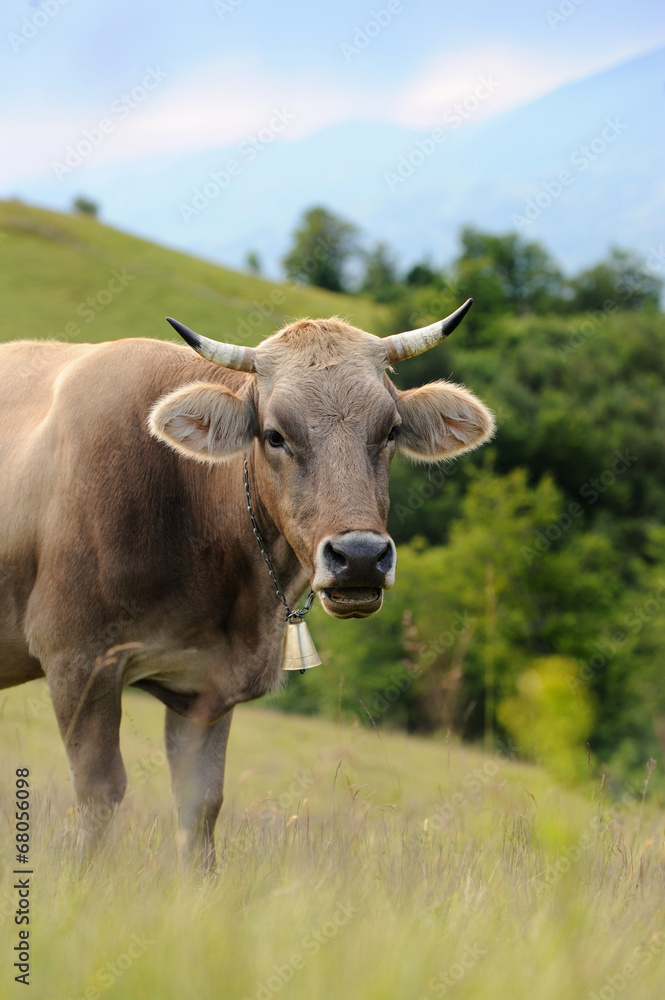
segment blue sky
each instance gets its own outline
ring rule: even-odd
[[[493,77],[499,84],[493,99],[480,108],[477,118],[496,115],[578,79],[665,44],[665,18],[658,0],[472,0],[466,4],[416,0],[377,0],[376,4],[345,0],[274,3],[267,0],[196,0],[190,3],[125,0],[32,0],[24,2],[9,1],[3,3],[0,24],[3,155],[0,167],[0,190],[6,194],[23,177],[46,173],[68,147],[97,126],[122,95],[140,87],[148,69],[158,70],[159,83],[120,120],[91,154],[86,165],[131,161],[158,153],[200,150],[236,143],[267,124],[275,107],[285,107],[294,118],[279,140],[289,142],[330,124],[354,120],[381,121],[416,128],[433,128],[446,108],[473,92],[481,77]]]
[[[662,0],[473,0],[463,4],[428,0],[297,0],[279,3],[261,0],[5,0],[0,11],[0,197],[14,196],[66,211],[77,194],[86,193],[101,203],[103,221],[159,242],[241,268],[248,249],[258,249],[270,275],[280,276],[280,261],[301,210],[319,201],[363,226],[365,240],[387,239],[406,263],[424,255],[451,257],[458,228],[467,222],[498,232],[510,228],[511,214],[567,163],[571,151],[601,131],[607,117],[622,112],[631,128],[529,231],[529,237],[542,240],[569,269],[590,263],[615,242],[645,254],[658,233],[660,209],[665,199],[657,151],[665,94],[659,56],[646,57],[665,46]],[[443,123],[448,139],[407,185],[389,191],[385,173]],[[243,174],[214,196],[200,216],[184,219],[182,206],[233,158]],[[458,133],[451,124],[460,104],[469,113]]]

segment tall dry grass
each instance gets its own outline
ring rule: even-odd
[[[230,742],[226,801],[218,830],[219,876],[205,881],[177,869],[174,821],[161,738],[161,706],[138,693],[126,692],[122,744],[131,786],[103,855],[87,871],[79,872],[72,795],[64,753],[41,681],[0,697],[2,832],[0,836],[0,997],[166,1000],[173,998],[330,998],[418,1000],[424,997],[489,998],[662,998],[665,979],[665,880],[662,812],[638,789],[606,789],[597,775],[583,788],[560,788],[539,769],[518,764],[502,746],[490,755],[441,740],[426,740],[281,714],[251,705],[237,711]],[[12,950],[16,942],[12,795],[16,767],[30,767],[33,803],[30,988],[13,983]]]

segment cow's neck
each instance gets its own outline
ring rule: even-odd
[[[256,476],[256,469],[252,453],[248,457],[248,479],[252,510],[256,524],[271,561],[280,587],[285,595],[290,607],[294,609],[308,585],[308,575],[301,565],[289,542],[271,517],[261,497],[260,479]],[[251,535],[252,542],[260,559],[265,578],[274,592],[274,587],[267,565],[261,552],[260,546],[253,533],[248,511],[246,513],[247,527]],[[242,485],[243,504],[245,500],[244,480]],[[275,592],[275,601],[279,600]]]

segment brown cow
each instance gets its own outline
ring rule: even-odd
[[[329,615],[362,618],[377,611],[395,573],[395,546],[386,532],[389,466],[395,450],[429,463],[478,446],[494,432],[491,413],[467,389],[442,381],[400,393],[384,373],[391,362],[424,351],[447,336],[465,314],[468,303],[441,324],[382,340],[335,319],[294,322],[254,349],[218,344],[172,323],[203,358],[183,346],[142,338],[83,346],[50,342],[13,342],[0,347],[0,688],[46,676],[70,764],[87,850],[95,848],[126,789],[126,776],[119,749],[122,687],[133,684],[150,692],[166,704],[166,744],[184,851],[214,865],[213,829],[221,804],[226,747],[233,706],[264,695],[279,683],[286,618],[249,520],[243,477],[244,455],[255,519],[291,609],[310,584]]]

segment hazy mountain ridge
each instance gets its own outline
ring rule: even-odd
[[[453,109],[442,108],[440,128],[421,132],[374,122],[353,122],[329,127],[299,140],[288,141],[288,123],[281,137],[252,149],[247,143],[195,153],[159,156],[131,163],[75,169],[59,181],[53,176],[35,177],[14,186],[11,192],[42,203],[64,206],[81,190],[100,201],[105,220],[138,234],[237,267],[249,249],[258,250],[271,274],[279,275],[279,262],[300,212],[311,203],[322,203],[359,224],[368,242],[384,238],[392,245],[405,265],[427,255],[440,264],[454,253],[458,228],[467,222],[496,232],[515,228],[546,245],[568,270],[580,268],[603,256],[609,244],[628,246],[645,255],[659,238],[665,199],[662,165],[664,49],[560,89],[532,103],[485,121],[475,121],[472,110],[464,121]]]

